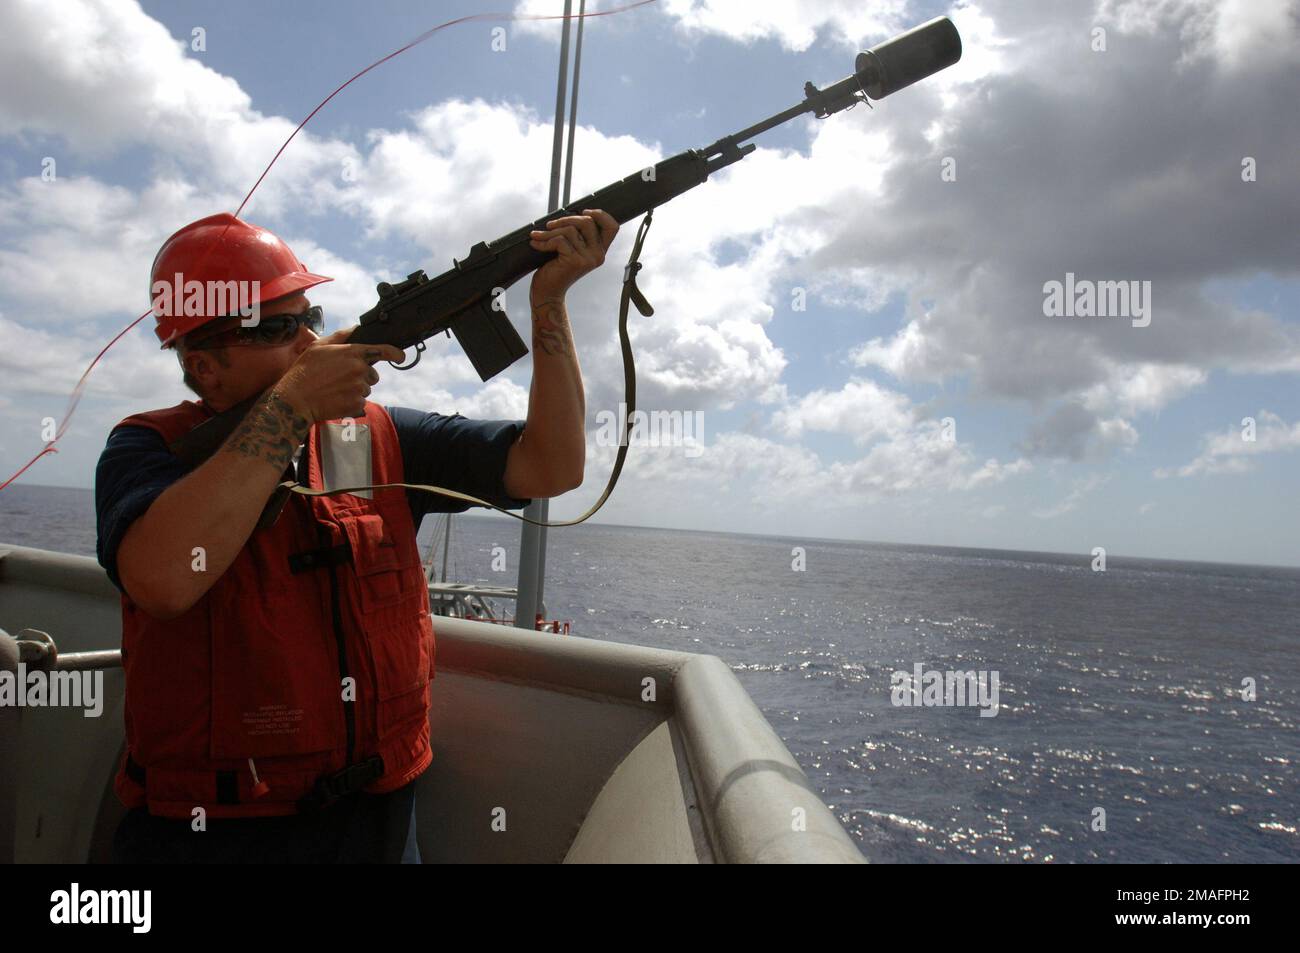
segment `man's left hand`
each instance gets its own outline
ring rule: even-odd
[[[600,266],[619,229],[619,223],[607,212],[597,209],[584,209],[582,215],[561,217],[547,222],[547,230],[533,230],[530,234],[530,244],[535,250],[556,252],[557,256],[543,265],[534,273],[530,291],[532,301],[563,297],[571,285],[584,275]]]

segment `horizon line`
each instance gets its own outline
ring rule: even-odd
[[[614,528],[745,536],[749,537],[857,544],[864,545],[943,549],[958,551],[1022,554],[1068,558],[1083,558],[1077,553],[1023,549],[885,540],[874,540],[845,537],[791,536],[782,534],[746,532],[735,530],[700,529],[671,526],[655,526],[593,521],[592,525]],[[1226,560],[1216,561],[1201,559],[1173,558],[1165,556],[1146,556],[1107,552],[1106,559],[1123,559],[1209,566],[1226,566],[1263,569],[1300,570],[1300,560],[1292,564],[1258,563]],[[447,515],[503,521],[510,519],[478,506],[485,512],[430,513],[425,516]],[[33,483],[22,481],[10,485],[52,489],[78,490],[93,493],[94,487],[63,486]]]

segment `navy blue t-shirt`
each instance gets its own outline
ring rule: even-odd
[[[450,416],[404,408],[386,407],[397,433],[407,483],[435,485],[475,496],[507,509],[520,509],[532,501],[509,497],[503,483],[508,451],[524,428],[524,421],[466,419],[457,413]],[[160,435],[149,427],[127,426],[113,429],[97,466],[95,491],[98,533],[97,556],[112,582],[122,590],[115,562],[118,548],[130,525],[149,508],[160,494],[191,470],[171,453]],[[417,533],[423,516],[431,512],[462,512],[475,505],[432,493],[407,490],[407,496]]]

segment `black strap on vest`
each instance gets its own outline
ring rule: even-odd
[[[274,525],[289,498],[289,491],[278,485],[265,504],[255,528],[259,530],[268,529]],[[286,468],[286,473],[291,472],[291,468]]]
[[[239,804],[237,774],[233,771],[217,771],[216,776],[216,792],[218,804]]]
[[[383,775],[384,767],[382,758],[377,755],[342,770],[333,775],[323,776],[317,781],[312,792],[297,802],[298,810],[302,813],[314,813],[332,804],[342,797],[356,793]],[[215,775],[217,804],[239,804],[237,774],[232,771],[217,771]],[[146,786],[146,769],[134,761],[128,751],[125,761],[125,772],[130,780],[142,787]]]
[[[135,762],[128,751],[126,756],[125,765],[125,772],[129,779],[142,787],[145,785],[145,771],[144,767]]]
[[[216,802],[220,804],[239,804],[237,774],[233,771],[218,771],[213,773],[215,778]],[[146,788],[146,768],[134,761],[129,751],[125,759],[124,767],[127,777],[142,788]]]
[[[312,792],[297,801],[300,813],[314,813],[335,802],[340,798],[357,792],[383,775],[384,767],[382,758],[376,755],[344,769],[333,775],[322,777],[318,779]]]
[[[352,561],[352,550],[349,542],[345,541],[337,546],[325,547],[290,555],[288,560],[291,573],[296,574],[320,568],[345,564]]]

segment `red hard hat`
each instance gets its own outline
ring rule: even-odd
[[[229,213],[219,213],[189,224],[169,237],[156,256],[151,270],[150,301],[155,302],[155,291],[159,281],[176,288],[177,299],[186,283],[197,281],[206,289],[211,283],[249,282],[247,303],[263,304],[334,279],[309,272],[282,240],[268,230],[245,222]],[[178,338],[212,320],[234,313],[239,305],[234,302],[225,314],[185,314],[186,307],[173,307],[161,316],[155,311],[157,323],[155,331],[164,348],[173,346]]]

